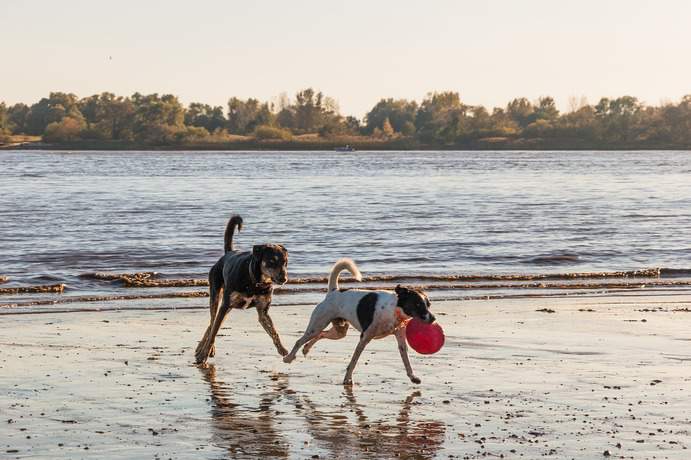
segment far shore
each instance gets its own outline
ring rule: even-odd
[[[5,458],[281,458],[580,458],[687,458],[691,437],[689,295],[652,295],[434,302],[433,309],[446,334],[446,344],[439,354],[424,356],[410,352],[413,369],[423,382],[416,386],[407,379],[393,337],[372,342],[360,358],[352,389],[339,385],[359,335],[352,331],[341,341],[321,341],[309,355],[285,365],[258,324],[254,311],[233,311],[219,335],[216,357],[203,369],[192,364],[194,348],[209,320],[203,299],[141,301],[115,311],[3,315],[0,325],[0,413],[0,457]],[[273,318],[285,345],[291,346],[307,323],[312,305],[273,308]]]
[[[58,143],[47,143],[36,139],[29,141],[13,141],[0,145],[0,150],[77,151],[335,151],[348,146],[354,151],[502,151],[521,150],[544,151],[637,151],[658,150],[681,151],[691,149],[689,145],[651,144],[619,144],[615,145],[594,143],[575,139],[567,143],[538,139],[510,139],[504,138],[482,139],[464,143],[444,144],[425,144],[411,138],[398,138],[385,140],[366,138],[354,141],[352,137],[342,139],[326,139],[312,138],[308,140],[259,140],[251,139],[228,142],[192,142],[176,144],[157,145],[115,141],[90,141],[86,140]],[[352,152],[342,151],[347,154]]]

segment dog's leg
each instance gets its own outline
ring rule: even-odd
[[[214,285],[210,289],[210,312],[211,316],[209,328],[207,330],[207,335],[210,331],[212,326],[218,310],[219,304],[223,290],[224,290],[222,286],[219,290]],[[209,357],[215,357],[215,342],[213,343],[209,351]]]
[[[356,365],[362,352],[372,338],[367,332],[363,332],[349,364],[346,370],[346,374],[343,383],[345,385],[353,385],[352,376],[353,372]]]
[[[404,365],[406,370],[407,375],[413,383],[418,384],[422,383],[420,379],[414,375],[409,359],[407,349],[407,345],[405,335],[405,328],[403,327],[396,330],[395,334],[398,344],[398,348]]]
[[[307,342],[304,346],[302,350],[303,355],[307,355],[316,342],[322,339],[338,340],[344,338],[347,334],[349,324],[347,321],[340,319],[332,321],[332,327],[327,331],[321,332],[318,336],[313,338]]]
[[[291,352],[284,357],[283,361],[286,363],[290,363],[295,359],[297,351],[306,343],[320,334],[333,318],[328,313],[324,303],[320,303],[315,309],[312,314],[308,325],[302,337],[297,340]]]
[[[258,318],[260,323],[264,329],[270,336],[278,352],[281,356],[285,356],[288,354],[288,350],[281,344],[280,338],[276,330],[272,320],[268,314],[269,304],[265,305],[257,305]]]
[[[198,344],[195,351],[195,355],[202,353],[202,350],[208,340],[209,335],[212,329],[218,308],[218,304],[223,288],[217,289],[215,285],[211,280],[210,285],[210,322],[202,338]],[[209,352],[209,356],[212,357],[215,355],[215,345],[213,345]]]
[[[223,288],[222,303],[216,314],[213,323],[198,346],[195,355],[196,363],[201,364],[205,363],[209,356],[210,351],[214,344],[216,336],[226,316],[230,309],[230,289]]]

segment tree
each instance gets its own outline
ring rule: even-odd
[[[77,105],[87,124],[87,128],[90,128],[93,124],[97,123],[100,117],[102,110],[101,103],[99,95],[94,95],[89,97],[83,98],[78,101]]]
[[[416,114],[415,124],[418,131],[427,129],[429,124],[433,124],[453,110],[461,109],[462,107],[459,94],[455,92],[446,92],[438,93],[429,93],[420,106]]]
[[[291,130],[296,128],[296,117],[294,109],[291,107],[285,107],[280,110],[276,116],[276,122],[279,127],[285,128]]]
[[[416,133],[416,129],[414,123],[411,121],[406,121],[403,125],[400,132],[405,136],[412,136]]]
[[[332,117],[326,117],[321,124],[317,132],[318,132],[319,136],[327,138],[337,135],[346,133],[346,126],[341,116],[334,116]]]
[[[215,106],[213,107],[207,104],[197,103],[191,103],[185,113],[185,124],[188,126],[192,126],[205,128],[209,132],[214,132],[220,129],[224,129],[227,125],[227,120],[221,106]]]
[[[125,97],[106,92],[82,98],[70,93],[53,92],[32,105],[0,103],[0,133],[4,140],[11,134],[42,134],[48,142],[70,142],[83,139],[134,141],[140,144],[167,145],[196,141],[217,134],[214,140],[228,139],[224,130],[261,139],[289,140],[293,134],[318,134],[323,137],[364,134],[384,139],[390,139],[402,135],[428,146],[448,146],[487,145],[580,148],[691,148],[691,95],[685,96],[677,103],[667,101],[657,106],[648,106],[631,96],[604,98],[590,106],[584,98],[571,100],[571,110],[561,115],[552,97],[544,96],[531,103],[525,98],[512,99],[504,108],[494,108],[491,112],[483,106],[470,106],[463,103],[458,93],[450,91],[429,94],[419,103],[403,99],[380,99],[367,114],[362,124],[356,117],[340,115],[337,101],[310,87],[298,92],[293,102],[283,93],[270,104],[253,98],[243,100],[234,97],[229,100],[227,118],[222,107],[195,102],[185,108],[175,95],[141,94]]]
[[[105,128],[107,125],[111,139],[130,141],[134,139],[134,122],[135,106],[131,99],[126,97],[116,96],[110,93],[105,93],[101,97],[103,100],[103,111],[99,123]]]
[[[251,134],[259,125],[268,125],[270,126],[274,124],[274,116],[270,108],[268,103],[261,103],[256,99],[251,98],[244,101],[233,96],[228,103],[228,122],[227,120],[228,131],[233,134]]]
[[[558,135],[563,138],[570,139],[577,139],[591,143],[596,142],[596,125],[597,121],[595,117],[595,109],[591,106],[586,104],[576,110],[563,115],[559,119],[556,124],[558,128]]]
[[[598,132],[600,140],[613,144],[629,143],[636,139],[641,130],[640,123],[642,119],[642,105],[637,98],[629,96],[625,96],[615,99],[602,98],[595,107],[595,115],[598,120]]]
[[[484,106],[474,106],[469,109],[469,114],[468,127],[466,137],[468,139],[476,139],[493,136],[499,134],[495,131],[491,115]]]
[[[305,133],[315,132],[320,126],[320,116],[323,109],[322,105],[323,95],[321,92],[316,93],[311,87],[301,91],[296,94],[295,111],[296,129]]]
[[[491,123],[491,132],[493,136],[506,137],[517,135],[520,131],[520,127],[504,109],[495,107],[490,117]]]
[[[522,128],[524,128],[529,124],[534,121],[534,114],[535,110],[531,102],[523,97],[521,98],[517,98],[513,100],[507,105],[506,112],[511,119]]]
[[[26,132],[29,134],[38,135],[43,134],[48,124],[61,121],[63,117],[68,116],[75,118],[81,117],[77,104],[77,96],[70,93],[53,92],[49,94],[49,98],[43,98],[37,103],[32,105],[26,119]]]
[[[393,136],[394,134],[394,130],[388,118],[388,116],[384,121],[382,127],[382,132],[385,136],[389,138]]]
[[[177,97],[169,94],[160,96],[156,94],[144,95],[136,93],[131,97],[134,108],[134,133],[135,139],[145,143],[160,145],[179,142],[186,131],[184,123],[184,108]]]
[[[132,140],[134,136],[133,122],[133,118],[135,111],[133,102],[129,98],[125,98],[106,92],[99,95],[94,95],[80,100],[78,106],[86,121],[86,128],[82,134],[83,137],[110,140]]]
[[[345,131],[344,120],[339,113],[338,105],[335,99],[326,96],[321,92],[316,92],[313,88],[308,88],[300,91],[296,94],[295,101],[291,108],[292,110],[294,122],[294,131],[298,133],[319,133],[326,136]]]
[[[46,127],[43,139],[49,142],[67,142],[76,140],[80,138],[80,134],[86,125],[83,117],[64,116],[59,122],[52,122]]]
[[[4,102],[0,102],[0,135],[9,135],[11,132],[9,118],[8,110]]]
[[[18,103],[13,105],[8,108],[8,116],[9,126],[11,131],[16,134],[22,134],[26,133],[26,127],[27,119],[30,109],[26,104]]]
[[[656,120],[656,126],[650,128],[655,130],[650,135],[651,138],[660,142],[668,142],[678,146],[687,146],[691,145],[691,95],[687,95],[683,97],[678,105],[668,104],[660,108],[658,116]]]
[[[383,128],[384,121],[388,119],[394,131],[398,132],[402,132],[406,123],[414,123],[417,109],[417,103],[403,99],[395,100],[390,98],[388,99],[381,99],[367,114],[365,118],[365,132],[370,135],[375,128]]]
[[[461,103],[459,93],[447,91],[439,93],[430,93],[420,106],[416,114],[415,125],[420,141],[432,143],[452,143],[467,134],[468,122],[468,113],[469,107]]]
[[[534,110],[534,117],[533,121],[541,120],[545,120],[549,122],[553,122],[558,119],[559,113],[554,100],[552,97],[541,97],[538,99],[538,103]]]
[[[313,132],[315,129],[317,114],[321,109],[322,93],[315,94],[314,90],[312,88],[308,88],[301,91],[296,94],[295,113],[296,111],[296,128],[305,132]]]
[[[346,116],[343,122],[344,126],[344,132],[355,135],[359,134],[362,128],[360,120],[355,117],[351,116]]]
[[[533,112],[527,118],[530,122],[523,130],[523,136],[529,138],[542,138],[551,137],[556,134],[555,125],[559,117],[559,112],[553,98],[549,97],[541,97],[533,107]]]

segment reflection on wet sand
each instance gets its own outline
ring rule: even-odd
[[[209,383],[211,392],[211,420],[213,432],[212,443],[228,450],[231,458],[288,458],[289,447],[287,441],[274,427],[274,412],[273,407],[287,387],[287,382],[285,378],[277,379],[274,389],[263,393],[258,407],[251,409],[232,402],[231,397],[234,391],[231,387],[216,378],[216,371],[215,366],[210,365],[200,368],[204,379]]]
[[[314,405],[307,396],[295,399],[296,412],[303,416],[306,421],[315,445],[328,451],[335,458],[434,458],[444,444],[446,427],[444,423],[434,420],[426,420],[410,417],[415,398],[422,394],[418,391],[414,391],[403,401],[396,418],[392,420],[370,420],[366,414],[364,406],[358,403],[351,387],[345,387],[344,392],[346,403],[337,408],[323,410]],[[353,422],[344,411],[354,412],[355,418]]]
[[[345,388],[342,393],[343,403],[319,408],[307,395],[300,395],[289,388],[286,374],[275,374],[271,377],[273,388],[261,394],[260,406],[256,409],[231,402],[232,388],[217,379],[214,366],[210,365],[201,371],[211,390],[213,443],[227,450],[234,458],[243,456],[288,457],[303,448],[291,434],[304,429],[310,435],[309,446],[310,453],[326,453],[326,458],[434,458],[445,442],[446,425],[439,421],[410,416],[415,403],[415,399],[421,395],[420,391],[414,391],[401,402],[397,415],[390,420],[370,420],[366,412],[366,406],[358,403],[352,388]],[[283,410],[291,410],[298,418],[292,419],[277,408],[280,401],[291,406]]]

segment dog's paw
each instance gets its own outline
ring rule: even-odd
[[[211,345],[213,346],[211,347],[208,355],[210,357],[215,357],[215,352],[216,350],[215,345]]]
[[[306,345],[302,348],[302,352],[303,356],[305,356],[309,353],[310,349],[311,348]]]
[[[289,353],[289,352],[285,347],[281,346],[280,347],[276,349],[280,355],[284,357],[288,355]]]
[[[411,382],[415,384],[419,384],[421,383],[421,379],[415,376],[411,376],[410,378]]]
[[[196,365],[205,364],[209,356],[208,352],[206,352],[206,350],[202,348],[203,349],[198,349],[195,354],[195,361]]]
[[[287,354],[289,355],[284,356],[283,358],[283,362],[286,363],[290,363],[295,359],[295,355]]]

